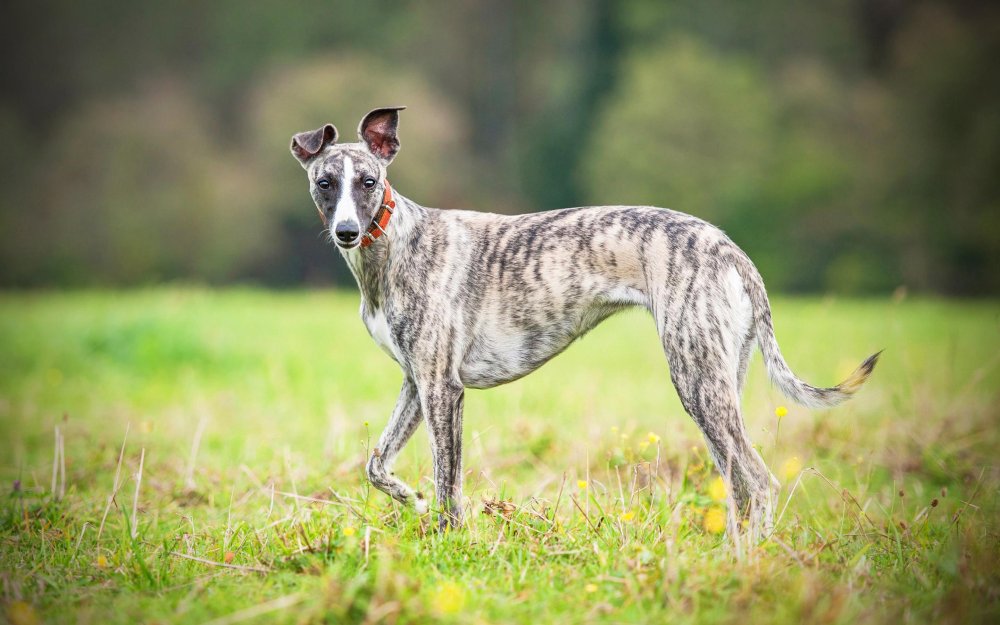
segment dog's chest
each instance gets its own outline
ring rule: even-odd
[[[364,311],[362,314],[363,321],[370,335],[377,345],[381,348],[394,360],[398,362],[400,361],[398,350],[393,340],[385,314],[380,308],[374,311]]]

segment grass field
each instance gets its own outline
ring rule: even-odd
[[[500,389],[467,392],[465,414],[466,528],[441,534],[428,530],[434,524],[366,486],[362,462],[394,404],[401,374],[371,341],[359,321],[355,293],[164,290],[0,295],[0,464],[6,494],[0,515],[2,613],[10,623],[335,623],[732,622],[834,623],[997,622],[1000,617],[1000,422],[1000,304],[906,300],[777,299],[773,304],[779,340],[794,371],[812,383],[835,384],[875,349],[887,349],[870,383],[852,402],[831,411],[809,411],[787,403],[768,383],[756,355],[743,403],[752,437],[782,484],[777,533],[760,545],[734,544],[719,533],[723,493],[698,431],[679,407],[650,318],[638,311],[613,318],[534,375]],[[427,437],[421,430],[397,463],[397,474],[431,492]]]

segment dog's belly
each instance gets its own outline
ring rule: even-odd
[[[502,333],[478,336],[463,361],[459,373],[463,385],[472,388],[489,388],[515,380],[530,373],[567,347],[575,337],[558,336],[554,334],[538,332],[522,332],[520,333]]]
[[[549,360],[563,351],[575,340],[613,314],[621,310],[644,303],[630,292],[629,297],[598,301],[543,324],[520,327],[507,323],[489,324],[478,329],[463,359],[459,374],[464,385],[473,388],[489,388],[516,380],[532,372]]]

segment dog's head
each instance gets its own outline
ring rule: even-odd
[[[399,111],[406,107],[391,107],[372,110],[362,120],[358,127],[359,143],[337,144],[338,132],[331,123],[317,129],[296,134],[291,139],[291,152],[307,172],[311,194],[332,240],[343,249],[357,248],[383,199],[385,191],[387,168],[399,149],[397,133]]]

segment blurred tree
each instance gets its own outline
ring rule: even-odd
[[[545,209],[579,205],[587,199],[579,181],[578,172],[586,154],[587,139],[592,132],[605,99],[617,88],[620,58],[624,48],[620,32],[619,17],[614,3],[609,0],[596,0],[588,4],[573,3],[561,9],[558,16],[542,16],[537,21],[548,32],[532,38],[538,44],[520,52],[519,64],[532,85],[542,85],[522,106],[521,122],[517,135],[520,148],[518,161],[524,192],[536,207]],[[535,48],[545,44],[551,48],[540,52]],[[557,29],[561,36],[552,36],[552,31]]]
[[[632,203],[668,206],[717,222],[726,218],[741,197],[755,193],[773,164],[777,117],[775,108],[757,70],[749,63],[720,56],[693,39],[685,38],[630,56],[622,69],[620,90],[610,99],[592,134],[581,173],[591,201],[603,204]]]
[[[9,217],[14,236],[5,241],[5,248],[18,261],[4,271],[11,283],[86,283],[131,284],[193,276],[217,282],[239,276],[243,267],[275,251],[259,243],[267,240],[270,227],[260,209],[252,187],[252,172],[238,168],[239,160],[212,143],[206,114],[190,94],[176,81],[149,82],[135,95],[90,103],[69,116],[53,136],[58,138],[32,151],[44,167],[35,168],[27,181],[21,210]]]
[[[883,169],[885,220],[880,226],[890,228],[892,221],[908,224],[899,251],[906,259],[906,283],[923,288],[933,288],[955,294],[1000,291],[1000,66],[1000,7],[967,3],[961,15],[939,5],[927,4],[915,10],[894,41],[888,83],[895,96],[897,121],[892,149]]]
[[[526,201],[536,208],[558,208],[578,203],[582,197],[575,177],[582,151],[580,144],[590,131],[602,96],[613,91],[618,57],[623,43],[619,40],[615,4],[610,0],[559,0],[543,3],[510,3],[494,0],[483,2],[430,4],[420,12],[410,45],[438,84],[467,110],[470,122],[469,149],[484,173],[477,182],[491,199],[492,210],[523,210]]]

